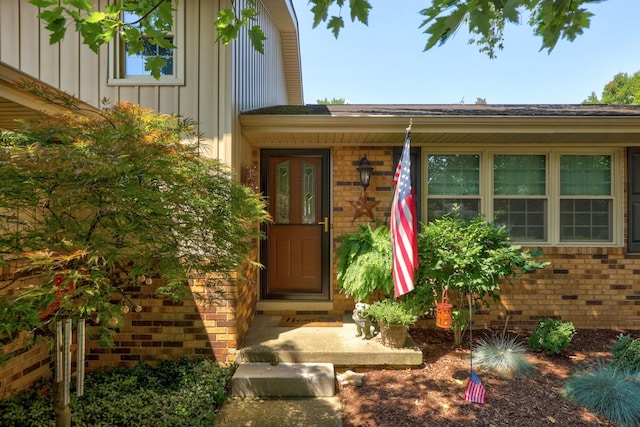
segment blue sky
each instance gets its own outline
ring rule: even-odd
[[[477,46],[467,44],[468,34],[462,30],[444,45],[423,53],[427,38],[418,27],[422,21],[419,11],[430,4],[429,0],[370,0],[372,7],[368,26],[350,22],[347,11],[342,12],[348,22],[337,40],[323,25],[312,30],[312,17],[306,0],[293,0],[299,23],[305,104],[316,103],[318,99],[337,97],[355,104],[377,103],[388,104],[424,104],[475,103],[476,98],[485,98],[489,104],[579,104],[593,92],[600,96],[603,87],[618,72],[633,73],[640,70],[640,0],[610,0],[589,6],[594,15],[590,29],[572,43],[562,39],[552,52],[540,51],[541,39],[534,37],[528,25],[510,25],[506,31],[505,49],[493,60],[478,52]]]

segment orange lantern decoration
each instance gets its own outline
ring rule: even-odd
[[[447,289],[443,288],[442,297],[441,302],[436,304],[436,326],[447,329],[452,329],[452,311],[453,305],[449,303],[449,301],[447,293]]]

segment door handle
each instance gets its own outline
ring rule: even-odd
[[[328,217],[324,217],[324,221],[319,222],[316,224],[320,225],[324,225],[324,232],[328,232],[329,230],[329,221]]]

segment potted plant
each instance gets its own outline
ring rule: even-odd
[[[380,327],[380,332],[383,345],[394,348],[400,348],[404,346],[407,338],[409,326],[415,323],[417,319],[414,309],[405,302],[388,299],[377,301],[370,305],[366,312]]]

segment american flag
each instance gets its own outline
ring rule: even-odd
[[[475,371],[472,368],[470,378],[467,384],[464,395],[464,399],[467,401],[484,404],[486,400],[486,391]]]
[[[390,227],[393,252],[393,270],[394,292],[396,297],[406,294],[414,289],[414,270],[417,266],[417,244],[416,237],[417,227],[416,208],[411,180],[410,139],[410,131],[407,130],[404,148],[396,170],[394,181],[396,188],[391,208]]]

